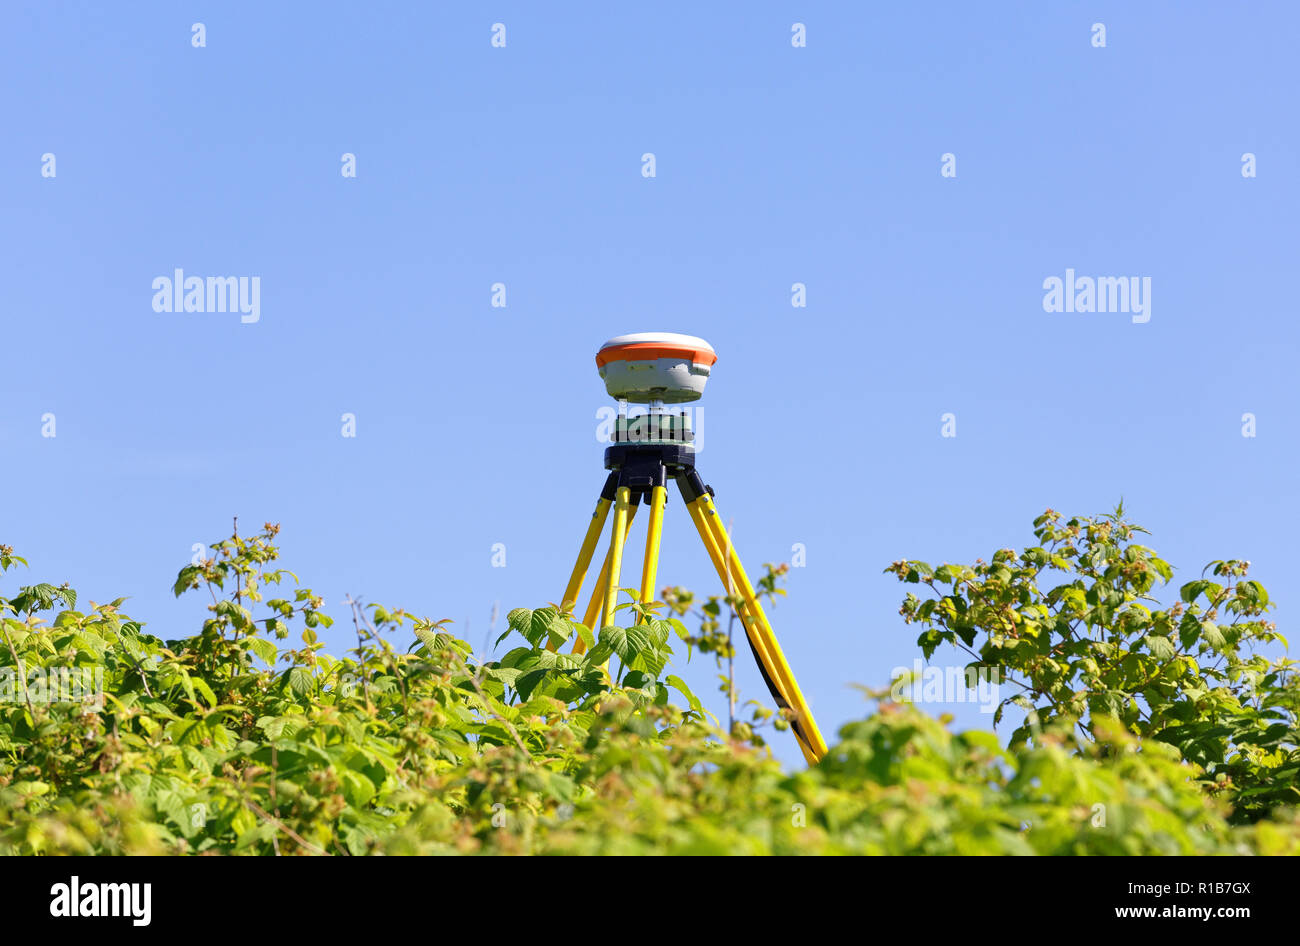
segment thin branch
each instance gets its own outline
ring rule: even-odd
[[[350,607],[357,638],[357,649],[358,669],[361,675],[364,695],[369,710],[371,706],[371,699],[368,684],[368,675],[364,666],[364,647],[360,624],[360,620],[364,620],[364,615],[359,613],[359,603],[348,594],[344,600]]]
[[[13,657],[29,713],[34,724],[37,715],[32,704],[26,681],[26,671],[18,656],[7,627],[0,617],[0,630],[3,630],[3,635]]]
[[[242,575],[240,570],[236,564],[235,572],[236,578],[236,603],[242,607]],[[237,515],[233,519],[233,538],[237,549],[238,543]]]
[[[249,799],[244,799],[245,805],[259,817],[283,832],[300,846],[311,853],[320,856],[329,856],[326,851],[307,841],[278,819],[268,813]]]
[[[277,791],[276,786],[278,778],[278,755],[276,746],[272,743],[270,757],[272,769],[272,773],[270,785],[270,795],[271,803],[277,817],[278,815]],[[275,856],[281,856],[280,849],[278,843],[278,836],[273,834],[272,841]]]
[[[471,674],[463,659],[453,648],[448,648],[480,698],[484,708],[488,715],[500,721],[511,734],[520,750],[527,755],[531,754],[516,729],[510,721],[493,710],[491,704],[481,686],[476,674]]]

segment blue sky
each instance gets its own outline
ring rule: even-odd
[[[464,637],[481,642],[493,607],[536,606],[559,597],[603,476],[595,413],[608,402],[593,363],[597,347],[618,333],[663,330],[703,335],[720,355],[705,399],[700,466],[751,570],[807,547],[772,621],[826,733],[865,711],[851,683],[882,685],[918,651],[896,611],[904,589],[881,571],[891,560],[965,561],[1031,542],[1030,521],[1046,507],[1087,515],[1124,503],[1185,582],[1212,558],[1245,557],[1281,605],[1275,616],[1285,634],[1298,570],[1295,241],[1300,153],[1294,110],[1296,7],[1279,3],[1239,8],[1181,3],[554,5],[7,4],[0,36],[0,247],[6,293],[0,395],[0,538],[32,561],[31,580],[68,581],[95,601],[130,594],[127,610],[164,638],[193,632],[204,607],[168,591],[193,546],[269,520],[281,522],[284,559],[342,618],[345,593],[456,621]],[[155,313],[151,281],[180,267],[189,275],[260,276],[260,321],[228,313]],[[1066,273],[1151,277],[1150,322],[1121,313],[1045,313],[1043,281]],[[669,506],[660,582],[716,590],[707,559],[676,496]],[[677,668],[721,712],[707,659]],[[746,696],[766,697],[746,654],[739,675]],[[989,724],[969,707],[953,707],[962,726]],[[489,305],[494,282],[506,283],[507,307]],[[794,22],[806,23],[807,48],[790,45]],[[794,282],[807,285],[807,307],[791,307]],[[641,550],[632,543],[626,584],[634,584]],[[343,413],[356,414],[357,437],[341,437]],[[356,155],[356,179],[340,175],[343,153]],[[206,25],[206,48],[191,46],[192,23]],[[506,24],[506,48],[490,45],[494,22]],[[1256,154],[1257,178],[1242,177],[1244,152]],[[656,177],[641,176],[643,153],[656,154]],[[774,746],[783,760],[799,758],[788,737]],[[955,155],[956,178],[940,176],[943,154]],[[507,567],[491,567],[496,542],[506,544]],[[1257,437],[1241,436],[1245,412],[1256,415]],[[1106,24],[1106,48],[1091,45],[1095,22]],[[40,175],[45,153],[55,154],[56,177]],[[949,411],[958,436],[940,436]]]

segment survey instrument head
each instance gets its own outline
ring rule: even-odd
[[[609,340],[597,351],[596,362],[608,393],[616,399],[636,403],[687,403],[700,398],[717,357],[712,347],[701,338],[683,334],[654,332],[622,335]]]

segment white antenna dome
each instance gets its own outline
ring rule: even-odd
[[[684,403],[700,399],[717,355],[709,343],[698,337],[676,333],[654,332],[621,335],[607,341],[597,353],[596,362],[609,394],[616,399],[637,403]]]

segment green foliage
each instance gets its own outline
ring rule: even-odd
[[[743,607],[743,598],[740,594],[710,595],[697,605],[694,593],[678,585],[661,589],[663,604],[674,617],[669,621],[688,647],[688,655],[696,649],[703,654],[711,654],[720,672],[725,666],[727,673],[719,673],[719,690],[727,696],[729,722],[728,731],[732,737],[759,746],[764,745],[761,729],[769,724],[777,731],[789,730],[789,719],[756,700],[747,700],[744,705],[750,712],[749,719],[738,719],[736,714],[740,691],[735,682],[734,663],[736,655],[735,636],[739,614]],[[790,569],[787,564],[765,563],[763,575],[755,585],[756,595],[761,604],[774,605],[776,599],[787,594],[779,585]],[[692,635],[677,618],[692,614],[698,621],[699,631]],[[722,619],[725,611],[726,617],[725,626]]]
[[[275,527],[216,544],[209,559],[181,570],[174,591],[202,595],[209,611],[195,636],[164,640],[120,612],[121,600],[79,608],[72,589],[36,583],[1,599],[0,852],[86,854],[731,853],[1300,853],[1300,821],[1285,810],[1247,825],[1230,825],[1228,800],[1201,790],[1202,768],[1159,740],[1142,740],[1122,723],[1091,716],[1086,740],[1063,717],[1007,749],[985,732],[952,733],[945,722],[886,701],[874,715],[846,727],[822,765],[785,772],[752,732],[723,732],[711,724],[700,701],[671,670],[672,638],[692,638],[677,617],[658,618],[661,606],[621,605],[618,625],[591,630],[551,607],[510,611],[504,656],[482,660],[442,622],[348,599],[356,646],[339,658],[325,653],[316,630],[331,623],[319,597],[276,564]],[[75,671],[95,678],[94,699],[68,698],[58,674]],[[26,566],[9,548],[0,547],[0,570]],[[583,655],[560,651],[577,636],[588,645]],[[691,600],[679,588],[671,612]]]
[[[1011,734],[1012,747],[1030,743],[1037,728],[1065,722],[1094,740],[1102,720],[1115,717],[1131,735],[1172,745],[1182,760],[1197,767],[1208,791],[1231,803],[1234,822],[1257,821],[1280,807],[1300,804],[1300,685],[1292,659],[1272,660],[1255,651],[1260,645],[1286,641],[1264,616],[1273,605],[1260,583],[1247,579],[1248,561],[1211,561],[1200,578],[1181,584],[1179,600],[1163,608],[1150,592],[1173,577],[1173,568],[1135,538],[1146,531],[1124,520],[1122,506],[1111,515],[1067,520],[1051,509],[1034,521],[1037,544],[1018,553],[1004,548],[970,566],[901,561],[889,566],[901,581],[927,586],[934,595],[924,600],[909,592],[900,612],[924,627],[918,641],[928,659],[944,642],[965,652],[982,671],[993,669],[1018,689],[998,706],[995,723],[1010,702],[1028,710],[1025,722]]]
[[[1115,725],[1100,741],[1078,749],[1069,733],[1050,734],[1038,745],[1013,752],[1000,748],[990,732],[956,733],[910,706],[885,703],[877,714],[843,728],[840,742],[819,767],[790,775],[755,750],[724,752],[682,731],[655,745],[617,732],[591,760],[582,777],[598,786],[567,823],[537,822],[530,827],[545,838],[537,849],[572,854],[1175,854],[1287,853],[1299,851],[1300,822],[1267,822],[1248,829],[1229,827],[1219,808],[1194,786],[1168,746],[1147,751]]]

